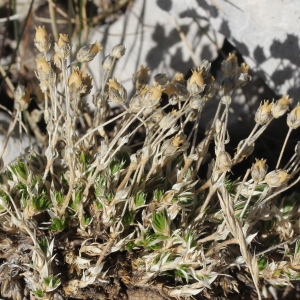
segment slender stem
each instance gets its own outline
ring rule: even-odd
[[[287,134],[283,145],[281,150],[280,155],[277,162],[275,170],[276,168],[277,170],[279,166],[284,152],[286,145],[292,131],[292,128],[289,128],[289,130]]]

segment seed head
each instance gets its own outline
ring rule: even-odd
[[[49,75],[49,74],[51,70],[50,64],[47,62],[44,56],[40,57],[39,59],[35,59],[37,67],[38,72],[41,72],[45,74],[45,75]]]
[[[255,147],[255,143],[249,144],[244,145],[245,141],[246,140],[241,140],[238,145],[237,148],[236,153],[240,152],[241,148],[242,150],[242,151],[239,156],[236,160],[235,162],[238,163],[242,161],[242,160],[246,158],[250,155],[251,155]]]
[[[242,63],[240,67],[237,70],[237,79],[236,86],[241,87],[245,85],[246,84],[251,80],[251,77],[248,72],[249,72],[249,68],[250,68],[247,64],[243,63]]]
[[[225,76],[227,77],[233,75],[238,67],[238,62],[237,58],[235,54],[229,53],[228,57],[222,64],[221,68],[224,73]]]
[[[120,104],[125,102],[127,97],[127,92],[123,85],[119,84],[115,77],[113,79],[108,80],[107,84],[109,88],[108,92],[109,98],[112,102]]]
[[[260,104],[260,105],[255,114],[255,120],[259,125],[263,125],[267,123],[271,118],[272,116],[271,112],[273,104],[274,103],[270,103],[269,105],[269,100],[265,100],[263,104]]]
[[[54,48],[57,56],[62,59],[66,58],[70,53],[71,49],[71,44],[69,43],[69,39],[67,34],[61,34],[60,32],[59,37],[57,44],[56,42]]]
[[[251,172],[252,179],[256,182],[260,182],[263,181],[266,175],[268,167],[268,165],[266,165],[266,160],[260,159],[262,160],[255,158],[256,162],[252,165]]]
[[[83,75],[83,71],[78,68],[75,68],[72,72],[69,78],[68,83],[69,88],[71,92],[78,94],[84,94],[89,93],[92,87],[92,78],[88,75]]]
[[[287,124],[291,129],[295,129],[299,127],[300,125],[300,103],[298,102],[296,107],[288,114],[287,119]]]
[[[110,55],[108,55],[103,59],[102,64],[102,68],[106,71],[107,71],[111,70],[114,64],[114,58]]]
[[[146,87],[143,91],[144,96],[143,99],[143,103],[147,108],[156,106],[157,105],[158,105],[161,99],[163,89],[159,86],[155,87],[150,87],[152,88]]]
[[[231,169],[232,164],[231,157],[229,153],[225,151],[221,151],[218,156],[217,159],[217,165],[218,169],[222,172],[229,172]]]
[[[144,88],[149,81],[150,76],[149,75],[149,68],[142,65],[141,66],[138,72],[133,75],[133,77],[132,81],[134,86],[136,90],[140,90]]]
[[[34,38],[35,45],[40,52],[47,52],[50,48],[51,44],[50,42],[50,38],[45,28],[45,26],[38,26],[37,28],[36,26],[36,31],[35,40]]]
[[[285,114],[289,107],[289,105],[292,101],[292,99],[287,95],[283,95],[282,97],[273,104],[271,112],[274,118],[278,118]]]
[[[126,48],[125,47],[123,44],[119,44],[115,46],[114,46],[112,51],[111,54],[112,57],[118,59],[120,59],[125,53]]]
[[[192,75],[190,79],[187,82],[187,89],[189,93],[193,95],[196,94],[203,92],[205,86],[202,74],[202,71],[198,71],[194,70]]]
[[[94,59],[94,57],[98,54],[99,50],[100,52],[103,48],[101,44],[102,43],[96,42],[94,44],[90,44],[82,47],[78,52],[76,56],[77,60],[76,62],[76,60],[71,64],[73,64],[77,62],[83,63],[84,62],[88,62]]]
[[[279,187],[281,186],[288,181],[290,177],[287,171],[280,169],[279,170],[275,170],[271,172],[270,172],[265,176],[265,180],[269,187]]]
[[[29,104],[31,100],[30,95],[30,90],[22,85],[19,84],[16,89],[14,93],[14,100],[15,98],[14,107],[18,110],[23,111],[27,109]]]

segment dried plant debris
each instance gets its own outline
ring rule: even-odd
[[[254,160],[251,169],[245,170],[244,178],[231,179],[231,169],[246,159],[251,159],[257,141],[270,124],[287,112],[291,99],[285,95],[276,101],[264,100],[257,109],[254,128],[236,147],[236,153],[231,153],[227,146],[232,133],[227,130],[230,107],[235,91],[249,81],[249,65],[239,65],[233,53],[223,63],[224,80],[219,88],[210,74],[210,63],[204,60],[186,81],[181,73],[170,79],[164,74],[158,74],[150,83],[149,68],[142,66],[132,78],[137,93],[129,100],[125,88],[112,74],[113,67],[126,51],[124,45],[116,45],[103,61],[102,87],[93,97],[94,107],[90,107],[84,99],[91,91],[94,79],[76,64],[90,62],[103,48],[97,41],[80,49],[71,65],[66,64],[73,46],[66,34],[61,34],[53,47],[44,26],[36,27],[34,44],[42,54],[36,58],[36,73],[43,98],[39,103],[48,133],[44,135],[35,124],[42,118],[26,113],[28,121],[24,125],[20,114],[26,112],[31,99],[27,88],[19,84],[15,89],[14,121],[11,130],[19,123],[28,132],[28,125],[38,140],[44,140],[44,146],[30,149],[22,157],[2,168],[0,175],[0,273],[1,295],[7,299],[135,299],[135,291],[143,291],[145,298],[172,299],[250,299],[260,299],[274,295],[277,287],[291,287],[299,278],[300,243],[299,239],[299,194],[281,195],[299,182],[299,141],[295,146],[295,152],[285,165],[281,163],[290,133],[299,127],[299,104],[287,114],[288,135],[283,143],[276,169],[268,170],[268,158],[263,155]],[[216,101],[215,114],[204,135],[199,139],[199,122],[207,101]],[[109,106],[111,102],[119,105],[118,113]]]

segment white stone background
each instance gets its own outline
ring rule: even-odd
[[[300,0],[152,0],[135,0],[132,6],[115,23],[91,29],[90,42],[97,40],[103,44],[104,50],[94,61],[89,64],[89,70],[95,79],[94,84],[95,88],[100,88],[101,76],[100,66],[104,55],[108,55],[114,44],[123,43],[126,48],[126,54],[118,63],[115,69],[114,76],[127,88],[129,97],[133,94],[131,79],[133,74],[142,65],[150,66],[152,78],[158,73],[166,73],[170,78],[177,72],[185,73],[192,68],[203,59],[214,60],[217,56],[217,48],[221,48],[225,36],[237,49],[243,56],[247,64],[260,75],[271,89],[278,95],[287,94],[294,98],[294,104],[298,101],[300,88],[299,68],[300,64],[299,52],[300,16]],[[238,114],[249,114],[249,109],[244,105],[245,101],[255,102],[264,100],[264,96],[255,82],[247,90],[241,93],[237,99],[238,107]],[[11,141],[7,152],[10,156],[4,159],[6,163],[19,154],[17,145]],[[19,13],[24,14],[30,1],[22,0]],[[182,41],[176,28],[177,23],[185,34],[186,42]],[[206,110],[214,111],[215,101]],[[206,35],[203,30],[207,31]]]

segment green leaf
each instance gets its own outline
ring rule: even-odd
[[[37,241],[40,248],[45,255],[47,255],[47,251],[49,247],[49,242],[47,238],[45,237]]]
[[[170,222],[166,209],[164,209],[164,210],[160,212],[156,212],[154,211],[152,215],[152,226],[155,232],[161,233],[162,234],[166,236],[169,236],[170,232],[169,224]]]
[[[261,271],[265,269],[267,265],[267,260],[265,256],[263,256],[259,258],[258,259],[257,261],[259,270]]]
[[[38,288],[38,289],[33,290],[32,292],[34,296],[40,297],[44,297],[45,294],[44,291]]]
[[[133,223],[134,221],[135,213],[136,212],[127,210],[124,215],[122,222],[125,225],[129,225]]]
[[[35,209],[40,211],[45,210],[51,207],[52,207],[52,205],[51,201],[49,201],[46,194],[41,194],[38,196],[33,198],[32,201],[32,205],[34,208]]]
[[[134,198],[134,202],[136,207],[142,206],[145,202],[146,200],[147,194],[142,191],[141,191],[137,192],[137,193]]]
[[[68,223],[68,219],[66,218],[58,219],[60,218],[53,218],[51,221],[51,226],[50,224],[49,229],[57,231],[60,231],[67,227]]]
[[[158,201],[158,202],[162,200],[162,199],[164,192],[163,190],[158,190],[160,189],[154,191],[154,200]]]
[[[296,243],[295,248],[295,254],[298,254],[300,251],[300,241],[299,239]]]
[[[28,176],[28,170],[26,165],[25,164],[22,160],[18,160],[15,166],[14,167],[15,174],[20,176],[22,179],[27,180]]]
[[[126,250],[130,252],[131,252],[134,247],[135,247],[135,243],[132,241],[131,241],[127,243],[125,247]]]

